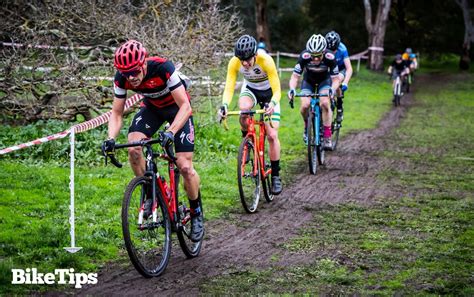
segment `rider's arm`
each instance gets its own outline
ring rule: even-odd
[[[289,81],[289,88],[292,89],[296,89],[299,77],[300,77],[300,75],[294,72],[293,72]]]
[[[344,59],[344,62],[346,70],[346,74],[343,82],[342,83],[346,85],[348,85],[348,83],[350,80],[352,76],[353,72],[352,66],[349,57],[348,57]]]
[[[281,89],[280,80],[277,71],[276,66],[272,58],[268,55],[260,55],[265,57],[264,66],[264,71],[267,73],[270,86],[272,90],[273,95],[272,96],[271,101],[275,107],[280,101],[281,95]]]
[[[223,95],[222,100],[222,104],[227,104],[227,106],[229,106],[232,100],[233,95],[237,78],[238,72],[240,68],[241,64],[238,58],[236,57],[232,57],[230,61],[229,61],[227,73],[225,86]]]
[[[387,73],[390,74],[392,73],[393,67],[391,64],[388,68]]]
[[[119,134],[120,130],[122,126],[123,118],[123,113],[125,105],[125,99],[123,99],[115,97],[113,103],[112,107],[111,114],[108,124],[108,138],[111,139],[115,139]]]
[[[183,85],[181,85],[175,89],[171,91],[171,95],[172,95],[177,105],[179,106],[179,110],[170,126],[167,130],[172,132],[175,135],[184,125],[189,118],[192,113],[192,109],[190,103],[188,95]]]
[[[127,91],[124,86],[125,84],[125,78],[117,71],[114,77],[114,98],[112,107],[111,114],[108,124],[108,139],[115,139],[119,134],[123,121],[123,114],[127,93]]]

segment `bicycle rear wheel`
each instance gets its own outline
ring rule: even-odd
[[[182,203],[178,203],[178,198],[177,198],[176,201],[178,213],[177,214],[178,226],[177,231],[177,235],[180,246],[183,252],[187,258],[193,258],[198,256],[200,252],[202,245],[202,239],[198,242],[194,242],[190,239],[191,233],[191,227],[190,210],[189,205]],[[175,175],[175,184],[176,198],[178,196],[179,180],[179,174],[178,171]],[[202,212],[203,211],[202,202],[199,198],[199,204]]]
[[[321,109],[319,109],[320,114],[319,115],[319,143],[317,146],[317,151],[316,149],[317,154],[317,158],[319,165],[324,165],[325,161],[325,151],[322,144],[323,142],[323,122],[322,118]]]
[[[169,260],[171,249],[171,225],[167,208],[164,203],[160,193],[157,193],[157,222],[153,222],[152,217],[143,220],[143,222],[140,226],[138,223],[141,204],[146,198],[151,199],[151,182],[149,178],[143,177],[136,177],[129,183],[125,192],[122,207],[122,228],[125,244],[130,260],[138,272],[147,278],[158,276],[164,272]]]
[[[318,163],[318,159],[317,155],[318,147],[316,139],[316,130],[314,117],[314,113],[311,111],[309,111],[308,119],[307,121],[308,127],[307,131],[308,135],[308,145],[307,143],[308,155],[309,169],[311,174],[315,175],[317,171]]]
[[[337,110],[335,113],[333,108],[333,120],[331,124],[332,138],[331,137],[332,143],[332,149],[334,152],[337,148],[338,141],[339,137],[340,127],[341,129],[341,123],[337,123],[336,119],[337,117]]]
[[[237,165],[237,173],[239,192],[242,205],[246,212],[253,213],[257,210],[257,208],[261,193],[260,172],[259,164],[255,159],[255,150],[254,145],[251,139],[246,136],[242,141],[239,150]]]
[[[274,194],[272,194],[271,189],[271,175],[270,173],[265,176],[261,174],[261,179],[264,196],[267,202],[271,202],[274,198]],[[271,168],[271,163],[269,155],[269,151],[265,148],[269,148],[268,140],[267,139],[265,134],[264,137],[264,144],[265,142],[264,151],[264,170],[265,172]]]

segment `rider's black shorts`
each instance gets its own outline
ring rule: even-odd
[[[173,121],[179,109],[178,105],[174,104],[163,108],[158,108],[146,105],[140,108],[139,112],[134,117],[128,132],[140,132],[144,134],[150,139],[158,130],[165,121],[171,124]],[[194,126],[192,114],[188,119],[183,127],[176,134],[174,139],[176,152],[194,152]]]
[[[332,81],[330,77],[318,83],[316,82],[309,82],[305,80],[302,81],[301,85],[301,89],[302,93],[314,93],[315,91],[315,87],[317,84],[317,93],[320,93],[322,90],[331,88]]]

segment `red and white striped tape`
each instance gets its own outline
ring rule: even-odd
[[[111,114],[111,110],[95,118],[80,124],[74,126],[67,130],[51,135],[41,138],[25,143],[6,148],[0,150],[0,155],[7,154],[7,153],[21,149],[35,145],[63,138],[69,134],[72,129],[74,129],[75,133],[80,133],[97,127],[103,124],[108,122]],[[142,99],[144,97],[140,94],[136,94],[126,100],[125,106],[125,110],[127,110]]]

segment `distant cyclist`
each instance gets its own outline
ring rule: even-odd
[[[397,54],[392,62],[389,67],[387,72],[391,75],[391,78],[393,82],[393,88],[395,85],[395,81],[398,75],[401,77],[403,82],[406,78],[406,77],[410,72],[409,66],[406,61],[403,60],[401,54]]]
[[[343,42],[342,44],[340,37],[338,33],[334,31],[329,31],[325,36],[327,43],[328,49],[335,53],[337,63],[339,70],[339,74],[338,76],[340,84],[336,94],[337,98],[336,106],[337,111],[336,122],[341,123],[343,119],[343,93],[348,90],[348,84],[352,76],[353,71],[347,48]]]
[[[418,64],[416,54],[413,53],[411,48],[406,48],[405,52],[402,54],[402,58],[409,67],[411,72],[413,72],[418,68]]]
[[[304,73],[303,79],[301,85],[301,92],[308,94],[315,93],[317,85],[317,93],[322,94],[329,94],[331,98],[339,86],[338,79],[339,72],[335,56],[332,52],[326,51],[327,47],[327,42],[324,36],[313,34],[306,43],[306,49],[301,52],[297,63],[295,66],[289,82],[289,89],[288,96],[291,101],[296,93],[295,89],[297,85],[299,77]],[[323,128],[323,148],[328,149],[332,149],[332,143],[331,139],[332,133],[331,129],[332,115],[332,111],[330,107],[330,98],[325,96],[320,98],[320,104],[322,108]],[[302,97],[300,112],[304,121],[304,132],[303,137],[306,144],[307,142],[307,129],[308,125],[307,120],[310,103],[310,97]]]
[[[266,47],[266,43],[262,40],[261,39],[257,46],[257,53],[266,53],[267,55],[268,51]]]
[[[272,176],[272,193],[276,195],[280,194],[282,190],[282,185],[279,173],[280,169],[280,144],[278,136],[278,132],[280,117],[280,103],[281,91],[280,82],[275,64],[271,56],[263,52],[257,52],[257,43],[254,37],[247,35],[242,35],[235,44],[234,57],[229,61],[225,88],[222,100],[222,105],[218,112],[221,117],[225,117],[233,96],[237,77],[239,73],[243,74],[244,80],[239,97],[239,110],[250,110],[259,104],[261,108],[265,108],[267,114],[271,115],[273,128],[266,122],[266,131],[269,143],[269,153],[271,162]],[[240,121],[243,138],[247,135],[246,119],[249,115],[242,115]]]

